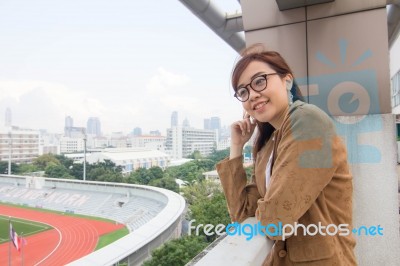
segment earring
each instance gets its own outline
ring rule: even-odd
[[[289,105],[292,105],[293,103],[293,95],[291,91],[291,89],[293,85],[293,81],[289,79],[289,80],[286,81],[286,87],[288,95],[288,99]]]

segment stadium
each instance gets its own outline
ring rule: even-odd
[[[114,265],[139,265],[149,256],[151,251],[169,239],[178,237],[181,232],[181,223],[185,209],[185,201],[180,195],[165,189],[147,186],[116,183],[72,180],[25,176],[14,176],[0,175],[0,200],[2,204],[0,215],[24,219],[46,224],[54,228],[31,236],[26,236],[27,244],[24,253],[25,262],[31,265]],[[125,226],[130,233],[105,247],[93,252],[98,240],[99,235],[114,231]],[[28,208],[18,208],[6,205],[7,203],[62,212],[59,214],[42,212]],[[86,219],[63,214],[70,214],[85,215],[109,219],[114,223]],[[14,264],[21,260],[20,256],[13,254],[18,252],[13,249],[11,255]],[[7,254],[8,243],[2,243],[0,249],[2,254]],[[8,256],[1,256],[0,265],[7,265]]]

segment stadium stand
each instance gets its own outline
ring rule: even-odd
[[[180,195],[171,191],[155,187],[116,183],[33,177],[0,175],[0,202],[9,203],[64,212],[88,215],[107,218],[126,225],[129,230],[130,234],[108,246],[97,251],[79,260],[71,265],[110,265],[121,261],[128,262],[128,265],[138,265],[149,256],[152,249],[160,245],[169,239],[180,235],[181,227],[181,221],[184,215],[185,201]],[[114,250],[121,244],[125,245],[123,249]],[[97,264],[94,262],[102,262]]]

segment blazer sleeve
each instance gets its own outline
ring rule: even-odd
[[[249,217],[255,216],[255,212],[257,208],[257,200],[261,198],[255,182],[247,185],[247,180],[245,171],[243,167],[243,156],[231,159],[226,159],[218,163],[216,167],[224,192],[227,202],[229,213],[232,221],[240,223]]]
[[[336,136],[333,123],[329,117],[322,111],[316,107],[312,107],[304,108],[300,107],[293,111],[284,122],[281,128],[281,136],[276,149],[276,156],[273,167],[270,184],[265,196],[258,201],[257,217],[263,225],[273,224],[277,225],[280,221],[282,225],[289,224],[294,225],[307,211],[316,200],[319,195],[324,188],[331,180],[336,168],[336,161],[337,153],[341,151],[332,145]],[[268,237],[274,240],[282,240],[282,236],[272,236],[268,235]]]

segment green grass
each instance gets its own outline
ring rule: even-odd
[[[44,224],[43,224],[26,220],[12,218],[11,221],[13,227],[15,231],[19,235],[27,236],[39,233],[53,228],[49,226]],[[9,228],[10,228],[9,224],[10,222],[9,217],[5,216],[0,216],[0,244],[9,241]]]
[[[99,238],[99,242],[98,242],[96,247],[95,250],[97,250],[112,243],[117,240],[128,234],[129,234],[129,230],[125,227],[107,234],[103,235]]]

